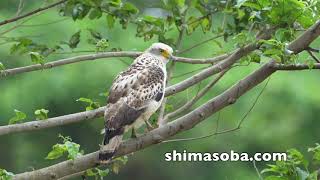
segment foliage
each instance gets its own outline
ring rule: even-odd
[[[1,169],[0,167],[0,180],[11,180],[14,175],[12,172],[9,172],[4,169]]]
[[[98,168],[93,168],[86,170],[86,171],[84,175],[85,176],[91,177],[95,177],[96,180],[99,179],[104,179],[104,177],[108,175],[110,170],[108,169],[102,170]],[[111,167],[112,172],[116,174],[118,174],[120,170],[121,167],[125,165],[128,161],[128,157],[126,156],[122,156],[124,157],[119,157],[113,160],[110,169]]]
[[[317,180],[319,171],[317,167],[320,165],[320,144],[316,144],[316,146],[308,149],[309,150],[307,151],[312,153],[312,160],[308,161],[304,155],[299,151],[296,149],[291,149],[287,151],[287,160],[285,161],[278,161],[274,164],[269,164],[267,168],[266,168],[261,172],[264,174],[268,174],[265,179],[268,180],[290,180],[294,179],[299,180]]]
[[[20,111],[16,109],[13,111],[15,112],[15,116],[13,117],[9,120],[9,124],[13,124],[20,123],[24,120],[26,119],[27,115],[23,112]]]
[[[50,151],[45,159],[54,160],[52,159],[57,159],[64,155],[65,154],[67,154],[67,158],[75,160],[74,159],[82,155],[84,151],[80,151],[80,145],[71,141],[73,140],[69,137],[65,137],[61,135],[58,136],[63,140],[63,144],[57,144],[53,146],[51,151]]]
[[[94,177],[95,179],[96,180],[100,179],[103,180],[105,176],[107,176],[109,173],[109,169],[102,170],[98,168],[94,168],[90,169],[86,170],[86,171],[84,175],[85,176],[90,177]]]
[[[40,64],[43,65],[45,61],[43,56],[37,52],[30,52],[29,55],[30,53],[31,61],[36,64]]]
[[[34,113],[36,117],[36,120],[43,120],[48,119],[48,114],[49,110],[43,109],[39,109],[34,112]]]
[[[6,69],[2,62],[0,62],[0,72]]]
[[[118,174],[120,170],[121,167],[125,165],[126,165],[126,164],[128,161],[128,157],[126,156],[121,156],[123,157],[119,157],[115,159],[112,163],[111,168],[114,173]]]
[[[87,111],[99,108],[100,107],[100,103],[92,100],[92,99],[82,97],[78,99],[75,101],[83,102],[89,105],[87,106],[86,107],[86,111]]]

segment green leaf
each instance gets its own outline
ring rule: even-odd
[[[99,40],[103,39],[102,38],[102,37],[101,33],[98,32],[92,29],[88,29],[88,31],[89,31],[91,36],[96,39]]]
[[[68,154],[68,158],[70,159],[74,159],[80,155],[80,145],[73,142],[67,141],[66,143],[65,141],[65,146],[67,150]]]
[[[201,21],[201,25],[203,32],[208,32],[210,30],[211,26],[211,19],[207,18],[205,18]]]
[[[107,24],[109,28],[113,28],[115,23],[115,17],[112,15],[108,14],[107,17]]]
[[[106,97],[110,96],[109,95],[109,92],[107,91],[105,92],[99,93],[99,96]]]
[[[50,110],[43,109],[39,109],[34,112],[34,113],[36,117],[36,120],[41,120],[48,119],[48,115],[47,115],[49,111]]]
[[[102,15],[102,11],[100,9],[96,8],[94,9],[92,9],[89,15],[89,19],[92,19],[90,20],[95,19],[99,19]]]
[[[83,154],[83,152],[80,152],[80,145],[76,143],[72,142],[72,140],[70,137],[66,137],[59,135],[59,137],[63,139],[63,144],[57,144],[52,147],[52,151],[48,153],[47,157],[45,158],[50,160],[59,158],[65,154],[66,152],[68,155],[68,159],[74,159],[79,156]]]
[[[81,30],[79,30],[79,31],[72,35],[70,39],[69,38],[69,42],[68,44],[71,49],[73,49],[77,47],[80,41],[80,36]]]
[[[37,52],[30,52],[29,54],[31,58],[31,61],[36,64],[40,64],[43,65],[45,62],[44,57],[40,54]]]
[[[82,97],[78,99],[75,101],[84,102],[88,104],[90,105],[86,107],[86,111],[87,111],[99,108],[100,106],[100,104],[99,103],[92,100],[88,98],[84,98]]]
[[[60,157],[66,152],[66,148],[65,145],[61,144],[57,144],[52,147],[52,151],[48,153],[47,157],[44,159],[50,159],[48,160],[56,159]]]
[[[98,52],[105,51],[109,46],[108,40],[104,39],[102,39],[98,41],[96,45],[96,51]]]
[[[9,172],[4,169],[0,169],[0,180],[12,180],[12,177],[15,175],[11,172]]]
[[[182,7],[185,5],[185,0],[174,0],[175,4],[179,7],[181,8]]]
[[[275,36],[278,41],[285,42],[291,41],[292,39],[293,34],[291,33],[290,29],[284,28],[280,28],[276,31]]]
[[[91,177],[91,176],[95,176],[98,174],[94,172],[92,168],[87,170],[86,171],[85,175]]]
[[[78,99],[75,101],[85,102],[91,104],[89,103],[94,103],[92,102],[94,101],[88,98],[86,98],[82,97]]]
[[[275,176],[271,175],[273,176],[269,176],[265,178],[263,179],[265,180],[289,180],[283,177]]]
[[[15,110],[15,116],[13,117],[9,120],[9,124],[15,124],[21,122],[25,119],[26,119],[27,115],[26,117],[26,114],[20,111],[15,109],[14,112]]]
[[[2,62],[0,62],[0,71],[5,70],[6,69]]]
[[[187,21],[188,26],[187,27],[187,34],[189,34],[189,35],[193,32],[194,32],[195,29],[200,25],[200,21],[195,17],[194,16],[190,16]]]
[[[307,66],[308,64],[309,69],[313,69],[315,67],[315,63],[313,59],[311,59],[307,61]]]
[[[96,179],[100,178],[101,180],[105,179],[103,177],[107,176],[109,173],[109,169],[102,170],[98,168],[93,168],[86,170],[86,171],[85,175],[91,177],[95,177],[95,179]]]
[[[249,0],[237,0],[237,2],[236,7],[240,7],[247,1]]]
[[[99,176],[101,176],[99,177],[103,179],[103,177],[107,176],[109,173],[109,169],[101,170],[98,168],[96,168],[97,171]]]
[[[139,11],[136,6],[131,3],[127,2],[122,6],[121,10],[123,10],[128,11],[128,12],[133,14],[137,14]]]

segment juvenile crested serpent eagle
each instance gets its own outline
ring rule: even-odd
[[[99,156],[99,160],[103,163],[111,159],[117,150],[117,149],[121,143],[124,132],[132,128],[134,136],[134,130],[140,127],[145,122],[149,127],[148,120],[153,113],[155,113],[160,106],[164,96],[167,74],[166,69],[166,65],[172,55],[173,51],[171,47],[162,43],[153,43],[143,54],[136,58],[132,64],[128,68],[128,69],[120,73],[114,80],[110,90],[106,108],[104,115],[105,123],[105,133],[102,147],[101,148]]]

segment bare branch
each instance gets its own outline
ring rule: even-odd
[[[52,21],[47,23],[37,24],[30,24],[22,25],[19,27],[32,27],[41,26],[45,26],[58,23],[68,20],[70,18],[62,18],[64,19],[60,19]]]
[[[189,51],[204,44],[220,37],[223,37],[223,35],[217,35],[201,42],[197,43],[190,47],[180,51],[179,50],[177,54],[181,54]]]
[[[102,117],[104,112],[105,107],[102,107],[97,109],[89,111],[82,112],[51,118],[45,120],[37,121],[33,121],[17,124],[8,125],[4,126],[0,126],[0,136],[3,135],[21,132],[33,131],[52,127],[61,126],[67,124],[80,122],[81,121],[93,119],[98,117]]]
[[[214,64],[221,61],[225,59],[231,54],[233,53],[228,53],[226,54],[220,55],[216,57],[210,58],[205,58],[201,59],[197,58],[191,58],[177,57],[173,57],[174,60],[180,62],[192,64]]]
[[[8,69],[1,71],[0,78],[2,77],[11,76],[18,74],[35,71],[46,69],[50,69],[51,68],[69,64],[76,63],[84,61],[88,61],[93,60],[105,58],[122,57],[132,57],[134,58],[140,55],[143,52],[124,51],[120,51],[122,52],[106,52],[79,56],[58,60],[46,63],[42,65],[41,64],[37,64],[33,65]],[[199,62],[199,64],[203,64],[207,63],[211,64],[214,61],[222,60],[224,56],[220,56],[212,58],[196,59],[180,57],[173,57],[176,61],[186,63],[196,64],[196,62]]]
[[[320,51],[320,49],[313,48],[309,46],[306,50],[310,50],[308,51],[319,53]]]
[[[186,111],[192,107],[192,105],[193,105],[202,97],[220,80],[229,69],[223,71],[215,78],[204,88],[195,96],[189,101],[181,107],[174,111],[170,113],[169,113],[164,117],[165,121],[167,121],[171,118],[173,118]]]
[[[312,51],[308,50],[307,49],[308,54],[318,63],[320,63],[319,59],[314,55]]]
[[[315,69],[320,69],[320,63],[315,63],[311,68],[309,65],[305,64],[292,64],[288,65],[282,64],[274,64],[274,68],[277,70],[291,71],[294,70],[300,70]]]
[[[16,14],[16,16],[19,16],[24,6],[24,0],[19,0],[19,3],[18,8]]]
[[[208,138],[214,136],[231,132],[235,131],[240,129],[242,124],[249,114],[253,109],[258,101],[260,97],[264,91],[269,82],[270,78],[270,76],[267,81],[258,95],[252,105],[246,113],[241,119],[236,127],[231,129],[220,131],[218,131],[218,123],[220,118],[218,118],[217,122],[217,126],[214,132],[203,136],[190,138],[176,139],[167,140],[162,142],[162,143],[175,142],[186,141],[190,141],[202,139]]]
[[[0,22],[0,26],[2,26],[6,24],[14,22],[29,16],[31,16],[37,13],[51,8],[68,1],[69,0],[62,0],[60,1],[59,1],[55,3],[49,5],[45,7],[39,8],[35,10],[19,16],[9,19],[5,20]]]

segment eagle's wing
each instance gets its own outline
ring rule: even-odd
[[[128,70],[123,72],[118,75],[113,84],[109,92],[108,103],[105,113],[105,139],[104,143],[108,144],[109,140],[115,136],[123,133],[125,125],[130,125],[135,122],[140,115],[145,112],[149,104],[153,101],[160,101],[163,97],[164,91],[164,87],[165,75],[163,71],[159,66],[153,65],[144,67],[132,65]]]

